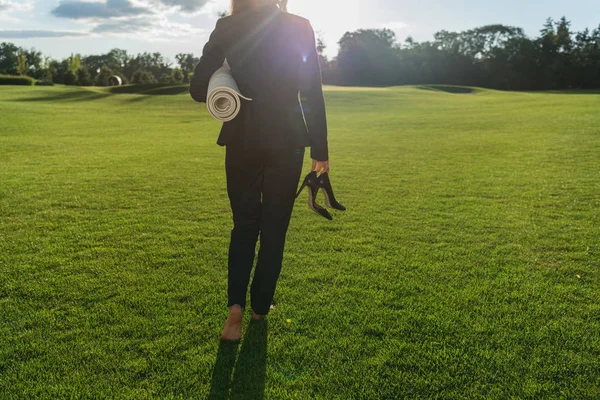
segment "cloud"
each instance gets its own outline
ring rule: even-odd
[[[178,8],[180,11],[189,13],[198,11],[211,2],[211,0],[158,0],[158,2],[165,6]]]
[[[86,32],[61,31],[45,30],[0,30],[0,38],[5,39],[18,39],[41,38],[55,38],[78,37],[82,37],[90,35]]]
[[[230,6],[230,0],[207,0],[209,1],[204,1],[204,5],[196,12],[192,12],[187,14],[183,14],[183,16],[192,16],[200,14],[210,15],[215,17],[221,12],[229,10]]]
[[[71,19],[83,22],[88,28],[84,31],[32,30],[0,30],[0,38],[18,39],[33,38],[57,38],[114,36],[125,37],[139,40],[156,41],[185,37],[197,36],[205,30],[194,28],[191,24],[170,22],[166,15],[175,12],[179,12],[191,14],[202,9],[207,5],[211,5],[216,0],[108,0],[104,1],[96,0],[60,0],[59,4],[51,12],[55,17]],[[4,10],[23,9],[25,3],[16,3],[17,0],[0,0],[0,19]]]
[[[128,33],[132,33],[144,31],[151,29],[152,25],[149,20],[118,20],[116,21],[111,21],[99,24],[95,28],[90,31],[93,33],[100,34],[111,33],[115,34]]]
[[[51,11],[54,16],[62,18],[77,19],[107,19],[158,14],[164,11],[177,10],[183,13],[196,13],[215,0],[124,0],[106,0],[105,2],[99,1],[77,0],[62,0],[57,7]],[[0,4],[8,1],[10,0],[0,0]]]
[[[159,41],[177,38],[195,36],[204,32],[204,30],[195,28],[188,24],[171,23],[166,18],[160,17],[143,18],[139,18],[119,20],[111,20],[97,25],[88,31],[65,31],[43,30],[0,30],[0,39],[21,39],[44,38],[70,38],[108,36],[113,36],[126,37],[134,39],[152,41]]]
[[[383,23],[383,27],[393,30],[400,30],[405,29],[410,27],[411,26],[401,21],[394,21],[384,24]]]
[[[0,0],[0,13],[2,12],[23,11],[27,11],[33,9],[33,4],[28,1],[24,2],[20,2],[9,0]]]
[[[104,2],[73,1],[69,0],[67,1],[61,1],[57,7],[51,11],[54,16],[62,18],[77,19],[106,19],[131,16],[149,15],[154,13],[150,8],[137,6],[128,0],[108,0]]]
[[[13,23],[18,22],[21,20],[9,14],[14,12],[27,11],[33,9],[33,5],[31,1],[19,2],[12,0],[0,0],[0,21],[12,22]]]
[[[89,33],[100,35],[112,35],[132,37],[137,39],[154,40],[160,40],[169,38],[184,37],[195,35],[203,32],[204,30],[195,28],[188,24],[171,23],[164,17],[160,17],[156,16],[151,18],[134,18],[122,20],[113,20],[98,24]]]

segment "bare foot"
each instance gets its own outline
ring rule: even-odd
[[[253,311],[252,319],[257,321],[260,320],[264,319],[266,315],[257,314],[257,313]],[[270,310],[273,310],[274,308],[274,304],[271,304],[270,306]]]
[[[241,339],[242,335],[242,310],[241,306],[237,305],[232,305],[230,309],[229,315],[225,323],[223,331],[221,335],[221,340],[230,341],[237,341]]]
[[[252,319],[257,321],[260,320],[264,319],[264,315],[262,315],[258,314],[253,311]]]

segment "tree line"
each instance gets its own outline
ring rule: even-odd
[[[343,85],[376,86],[439,84],[474,86],[510,90],[600,89],[600,28],[573,32],[569,21],[564,17],[557,21],[548,18],[536,38],[527,37],[521,28],[502,25],[489,25],[461,32],[440,31],[435,34],[433,41],[417,42],[410,37],[400,44],[394,32],[388,29],[364,29],[345,33],[339,42],[339,54],[331,60],[324,56],[325,44],[319,39],[317,43],[324,83]],[[9,43],[1,43],[0,48],[0,74],[25,75],[44,81],[73,85],[107,85],[109,76],[117,75],[126,83],[187,83],[199,59],[192,54],[177,54],[175,66],[159,53],[144,53],[134,56],[121,49],[114,49],[106,54],[89,56],[73,55],[60,61],[44,57],[41,52],[21,48]]]
[[[461,32],[440,31],[434,35],[434,40],[418,43],[409,37],[403,44],[397,43],[394,33],[388,29],[374,30],[362,30],[346,33],[339,42],[340,48],[337,58],[325,64],[324,74],[329,82],[345,85],[372,86],[435,84],[474,86],[510,90],[600,89],[600,26],[592,31],[586,29],[580,32],[573,32],[569,21],[564,17],[557,21],[548,18],[537,38],[528,38],[521,28],[502,25],[489,25]]]
[[[110,76],[119,76],[124,84],[130,83],[134,84],[161,83],[177,84],[188,82],[195,66],[199,60],[192,54],[178,54],[176,58],[177,66],[158,53],[142,53],[134,56],[122,49],[114,49],[105,54],[84,56],[74,54],[62,60],[55,60],[45,56],[40,52],[34,49],[28,50],[17,46],[11,43],[0,43],[0,74],[29,76],[41,81],[70,85],[91,86],[108,86]]]

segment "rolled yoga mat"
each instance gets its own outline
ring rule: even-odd
[[[232,120],[239,114],[241,106],[241,99],[251,101],[251,99],[243,96],[240,91],[233,77],[229,66],[226,59],[224,65],[214,73],[209,82],[207,98],[207,107],[210,114],[216,119],[223,122],[228,122]]]

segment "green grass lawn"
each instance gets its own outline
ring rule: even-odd
[[[349,210],[334,213],[334,222],[327,221],[308,209],[304,193],[296,205],[288,235],[284,264],[275,297],[277,306],[264,323],[250,324],[250,311],[245,314],[244,339],[239,345],[219,345],[219,335],[227,315],[227,248],[232,221],[225,186],[224,149],[215,144],[220,125],[182,90],[148,89],[154,96],[95,88],[0,87],[0,399],[116,398],[145,399],[259,398],[272,399],[522,399],[599,399],[600,391],[600,94],[513,93],[426,86],[384,89],[327,88],[330,133],[331,179],[338,198]],[[311,166],[307,151],[304,175]]]

